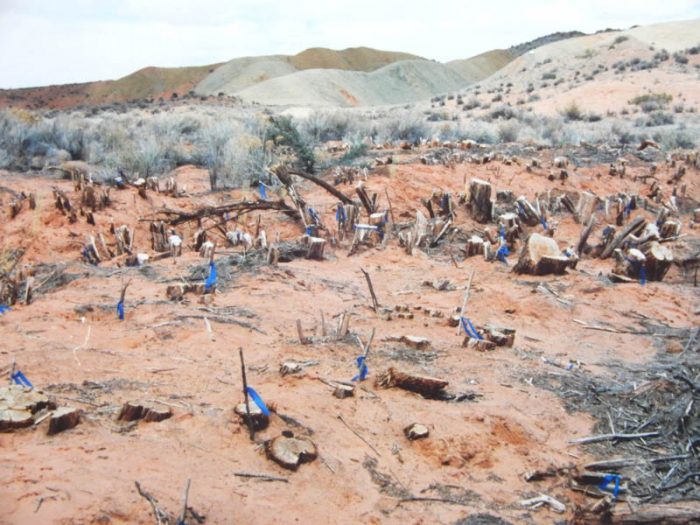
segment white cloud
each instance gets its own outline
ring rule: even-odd
[[[577,29],[588,32],[608,27],[620,27],[700,16],[700,2],[688,0],[638,0],[634,2],[603,0],[576,1],[536,0],[527,3],[499,0],[480,3],[478,10],[471,2],[455,2],[451,0],[356,1],[320,0],[297,2],[274,0],[133,0],[111,1],[87,0],[0,0],[0,88],[116,78],[148,65],[177,66],[215,63],[239,56],[279,53],[295,53],[312,46],[339,48],[365,46],[408,52],[439,60],[465,58],[493,48],[506,47],[553,32]]]

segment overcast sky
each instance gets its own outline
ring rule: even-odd
[[[336,49],[359,46],[407,52],[442,61],[468,57],[495,48],[503,48],[557,31],[578,30],[590,32],[609,27],[615,28],[700,17],[700,0],[577,0],[573,1],[539,0],[522,1],[492,0],[477,2],[446,0],[354,0],[350,1],[320,0],[0,0],[0,87],[21,87],[118,78],[146,66],[179,66],[211,64],[242,56],[270,54],[293,54],[310,47],[321,46]]]

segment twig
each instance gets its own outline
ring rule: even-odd
[[[233,472],[234,476],[249,478],[259,479],[263,481],[276,481],[288,483],[289,482],[288,478],[271,475],[266,474],[262,474],[242,472]]]
[[[367,445],[379,456],[381,456],[381,455],[374,446],[370,443],[361,435],[350,426],[343,418],[339,413],[337,417],[344,425],[360,439]]]
[[[605,434],[575,439],[568,442],[570,444],[584,444],[595,443],[603,441],[610,441],[640,439],[660,436],[660,432],[656,431],[651,432],[631,434]]]
[[[399,499],[399,504],[407,502],[438,502],[451,504],[456,505],[464,506],[468,506],[468,504],[460,501],[451,499],[435,497],[420,497],[413,496]]]
[[[462,306],[460,312],[460,317],[464,317],[467,303],[470,295],[470,292],[472,281],[476,270],[472,270],[467,286]],[[459,335],[461,330],[461,323],[458,323],[457,328],[456,335]]]
[[[243,352],[242,348],[239,348],[239,354],[241,366],[241,370],[243,387],[244,398],[246,411],[246,422],[248,426],[249,430],[250,436],[251,441],[254,441],[255,435],[255,431],[252,418],[250,412],[248,391],[245,366]]]
[[[186,484],[183,496],[183,507],[177,524],[183,523],[184,525],[187,512],[187,506],[190,487],[192,479],[188,478]]]
[[[373,304],[373,308],[375,312],[378,312],[379,304],[372,285],[371,279],[368,273],[364,269],[360,268],[366,279],[371,296]]]
[[[165,511],[158,506],[158,502],[156,498],[141,488],[141,486],[138,481],[135,481],[135,485],[138,491],[139,495],[148,501],[151,506],[155,516],[157,525],[169,525],[171,522],[171,516]]]

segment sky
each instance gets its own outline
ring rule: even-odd
[[[238,57],[272,54],[294,54],[310,47],[328,47],[334,49],[362,46],[394,51],[402,51],[441,61],[468,57],[496,48],[504,48],[557,31],[579,30],[584,32],[700,17],[700,0],[643,0],[627,1],[605,0],[531,0],[527,2],[511,0],[491,0],[480,2],[445,0],[351,0],[195,0],[0,0],[0,88],[23,87],[119,78],[146,66],[170,67],[213,64]]]

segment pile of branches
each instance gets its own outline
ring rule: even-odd
[[[547,374],[535,379],[534,383],[561,396],[569,412],[583,411],[591,413],[598,421],[595,428],[595,435],[580,439],[573,439],[570,443],[583,445],[600,460],[585,467],[619,475],[626,486],[626,498],[642,503],[668,503],[692,500],[700,501],[700,354],[700,328],[673,328],[646,321],[642,322],[652,335],[662,337],[656,341],[667,343],[676,338],[678,353],[660,352],[654,361],[639,365],[614,362],[609,366],[617,372],[611,377],[596,376],[582,371],[574,370],[561,374]]]

